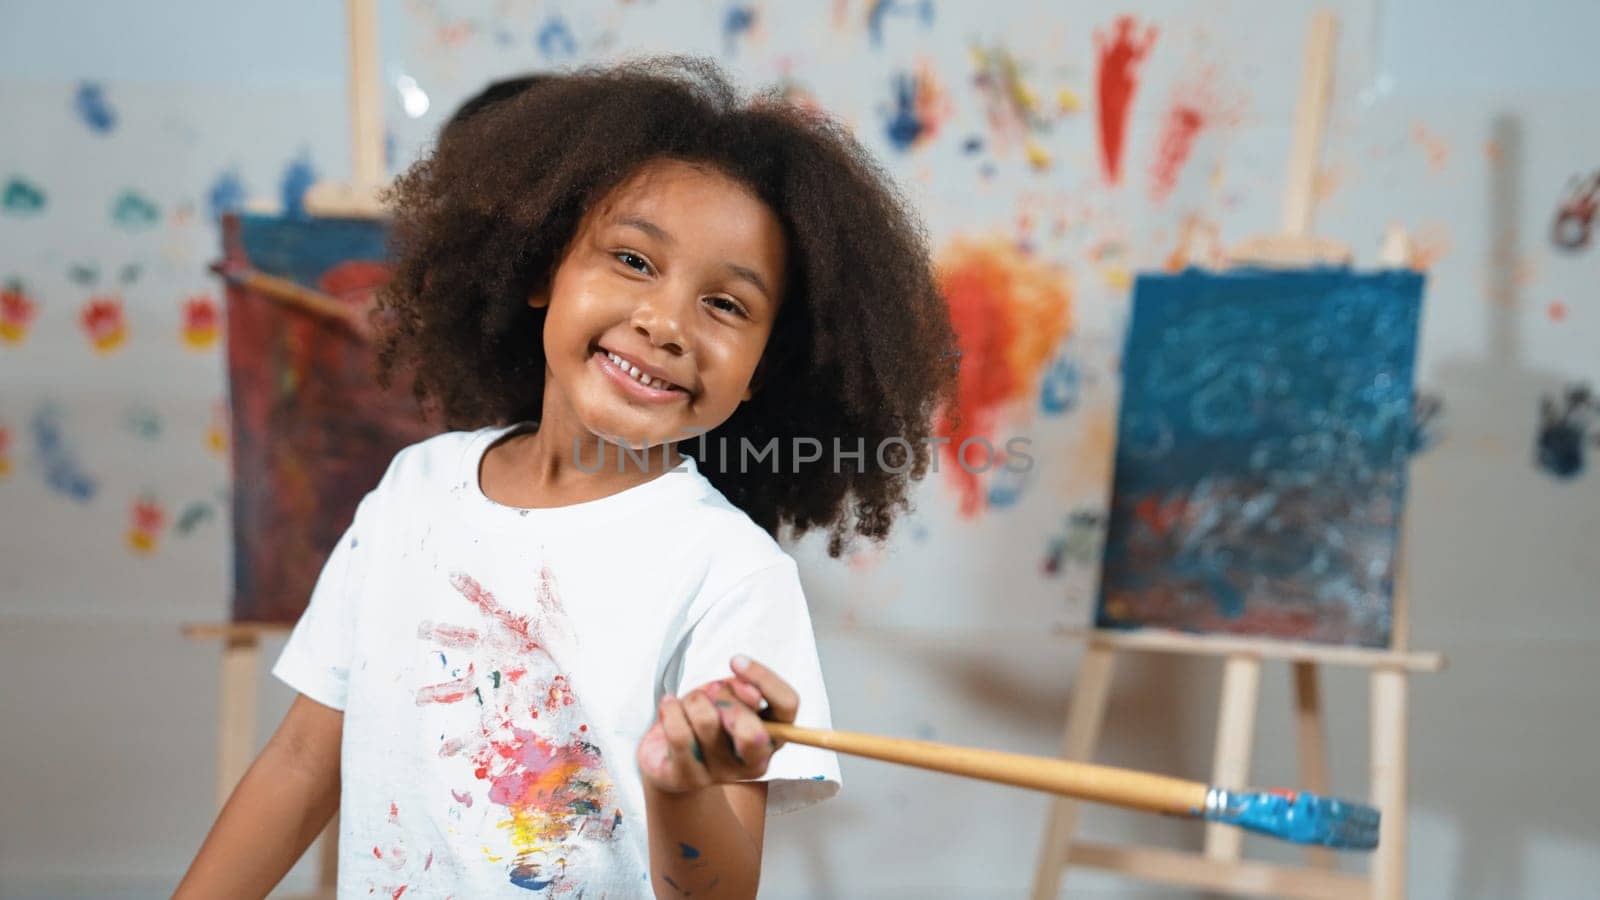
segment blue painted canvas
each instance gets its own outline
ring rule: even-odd
[[[1097,616],[1099,627],[1151,627],[1379,647],[1390,644],[1392,588],[1411,439],[1414,368],[1424,278],[1412,272],[1356,273],[1342,268],[1285,272],[1247,271],[1140,276],[1136,285],[1122,364],[1123,382],[1112,500]]]

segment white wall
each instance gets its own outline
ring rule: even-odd
[[[125,550],[127,505],[143,493],[159,497],[171,515],[226,488],[226,465],[203,445],[213,405],[224,393],[219,356],[176,347],[176,301],[211,284],[199,267],[215,256],[215,233],[201,220],[131,235],[106,225],[105,199],[131,183],[150,193],[169,216],[231,166],[255,196],[272,196],[286,162],[306,151],[327,174],[346,171],[337,7],[303,0],[263,13],[193,2],[147,5],[29,0],[0,8],[0,179],[29,174],[52,192],[45,216],[0,216],[0,281],[16,270],[38,280],[42,311],[24,344],[0,346],[0,424],[10,430],[12,471],[0,487],[0,897],[164,897],[211,823],[216,646],[181,641],[178,623],[223,618],[227,605],[226,508],[185,536],[169,531],[151,558]],[[1318,222],[1370,260],[1382,224],[1399,220],[1445,251],[1430,273],[1420,383],[1445,398],[1443,438],[1415,461],[1408,522],[1414,646],[1448,652],[1451,668],[1413,683],[1411,889],[1416,897],[1573,897],[1600,883],[1600,783],[1593,775],[1600,589],[1600,471],[1558,482],[1531,464],[1539,395],[1572,380],[1600,383],[1600,244],[1574,256],[1550,250],[1547,225],[1569,176],[1600,167],[1592,36],[1600,30],[1600,6],[1579,2],[1508,5],[1432,1],[1340,4],[1345,26],[1327,165],[1334,182]],[[1194,57],[1217,63],[1249,101],[1244,122],[1200,147],[1175,200],[1158,209],[1145,202],[1141,181],[1116,194],[1097,185],[1087,112],[1057,122],[1053,173],[1034,177],[1012,154],[989,192],[974,194],[959,139],[982,128],[963,65],[969,40],[1005,40],[1041,80],[1091,95],[1089,33],[1114,15],[1099,4],[940,4],[933,26],[893,19],[882,50],[867,48],[858,24],[830,32],[831,5],[762,13],[808,24],[748,36],[727,61],[747,80],[770,80],[795,41],[803,80],[850,119],[924,205],[938,239],[969,230],[1009,230],[1022,194],[1059,191],[1100,216],[1048,250],[1072,271],[1081,325],[1063,351],[1100,377],[1073,414],[1049,421],[1019,408],[1012,425],[1060,452],[1014,507],[963,520],[940,482],[921,493],[919,518],[885,551],[842,564],[826,561],[813,541],[799,546],[839,726],[1040,753],[1054,750],[1079,649],[1050,630],[1085,616],[1093,572],[1040,575],[1045,543],[1063,511],[1103,495],[1108,446],[1092,437],[1115,408],[1114,353],[1124,302],[1090,247],[1120,221],[1135,268],[1160,265],[1185,210],[1216,222],[1230,240],[1273,227],[1306,2],[1126,3],[1163,28],[1142,92],[1129,169],[1138,180],[1153,148],[1155,114]],[[822,808],[771,823],[767,897],[1020,897],[1030,878],[1046,805],[1035,795],[846,759],[846,792]],[[1213,663],[1153,658],[1119,668],[1103,760],[1199,777],[1208,771],[1218,677]],[[550,6],[505,5],[521,49],[443,43],[434,28],[471,4],[383,4],[385,77],[410,73],[435,100],[428,116],[407,121],[387,96],[400,161],[410,159],[447,110],[490,75],[543,65],[529,38]],[[724,54],[720,4],[563,7],[588,54],[654,45]],[[882,144],[886,72],[932,58],[958,108],[939,142],[906,158]],[[83,295],[63,273],[78,260],[146,263],[146,276],[127,292],[130,345],[113,358],[87,353],[72,321]],[[101,490],[89,505],[69,503],[43,487],[28,424],[43,400],[54,401]],[[1327,674],[1334,789],[1365,792],[1366,684],[1356,672]],[[1269,666],[1261,700],[1256,781],[1294,782],[1287,671]],[[1198,846],[1198,828],[1112,810],[1090,809],[1082,829],[1095,837]],[[123,123],[112,135],[88,136],[67,112],[80,78],[104,79]],[[1174,895],[1075,872],[1072,895]],[[151,409],[164,424],[159,440],[132,436],[124,422],[133,408]],[[263,735],[290,700],[263,672]],[[1418,125],[1450,151],[1437,169],[1419,146]],[[1487,295],[1518,262],[1523,272],[1497,304]],[[1247,851],[1288,860],[1291,849],[1251,839]]]

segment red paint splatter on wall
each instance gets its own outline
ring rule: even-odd
[[[1147,25],[1142,35],[1137,35],[1138,21],[1134,16],[1123,15],[1114,20],[1112,38],[1108,41],[1104,33],[1097,29],[1094,35],[1096,55],[1096,86],[1102,169],[1107,184],[1120,184],[1122,172],[1122,158],[1129,114],[1139,82],[1139,69],[1152,49],[1157,33],[1155,25]]]
[[[92,297],[84,306],[80,314],[80,325],[96,351],[102,354],[113,352],[125,342],[127,335],[127,326],[121,298],[107,295]]]
[[[220,316],[217,304],[209,295],[197,295],[187,299],[183,308],[181,334],[184,343],[195,350],[206,349],[214,345],[219,334]]]
[[[1004,405],[1028,397],[1059,342],[1069,334],[1071,323],[1071,288],[1065,271],[1031,257],[1010,241],[992,238],[984,241],[957,240],[940,256],[939,272],[941,290],[949,304],[961,354],[955,410],[947,411],[938,424],[939,435],[950,440],[940,450],[960,497],[961,515],[974,516],[982,506],[980,473],[961,466],[961,450],[966,441],[974,441],[967,454],[972,469],[983,468],[986,454],[976,440],[980,438],[1001,451],[1005,443],[990,440]]]
[[[1151,199],[1158,203],[1164,201],[1176,185],[1179,172],[1190,156],[1196,138],[1206,122],[1203,112],[1192,106],[1180,104],[1174,106],[1165,117],[1157,146],[1157,157],[1152,169]]]
[[[17,344],[25,340],[30,326],[37,315],[37,306],[20,280],[12,279],[0,291],[0,341],[9,344]]]
[[[137,552],[146,554],[153,553],[158,547],[160,534],[166,524],[166,513],[158,502],[150,498],[141,498],[134,503],[130,511],[130,525],[126,536],[129,547]]]
[[[1198,140],[1204,131],[1239,122],[1242,99],[1224,100],[1218,85],[1219,76],[1215,66],[1203,66],[1181,81],[1175,88],[1164,115],[1155,147],[1155,156],[1150,170],[1151,180],[1150,192],[1152,201],[1158,203],[1165,201],[1177,185],[1183,171],[1193,154]]]

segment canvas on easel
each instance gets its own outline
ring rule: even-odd
[[[1078,805],[1068,798],[1053,801],[1037,863],[1032,897],[1055,898],[1067,866],[1092,867],[1136,878],[1237,894],[1280,897],[1403,897],[1405,890],[1408,674],[1441,669],[1442,655],[1410,651],[1401,528],[1423,278],[1411,269],[1408,239],[1395,229],[1385,234],[1378,273],[1356,273],[1347,246],[1311,235],[1315,175],[1332,74],[1335,18],[1323,11],[1310,30],[1286,181],[1282,233],[1245,240],[1228,254],[1181,247],[1180,259],[1218,259],[1226,271],[1193,271],[1138,279],[1123,364],[1125,382],[1110,523],[1095,627],[1070,632],[1088,643],[1073,690],[1061,750],[1066,760],[1093,760],[1118,652],[1162,652],[1219,658],[1223,671],[1211,784],[1241,787],[1248,784],[1263,660],[1292,663],[1300,786],[1317,794],[1329,789],[1318,666],[1353,665],[1371,672],[1370,793],[1382,816],[1378,846],[1368,875],[1345,874],[1325,849],[1312,848],[1303,867],[1244,861],[1239,832],[1208,824],[1202,853],[1075,840]]]
[[[1193,633],[1258,636],[1385,648],[1391,638],[1392,590],[1411,441],[1413,382],[1423,277],[1411,271],[1360,273],[1332,267],[1297,271],[1243,270],[1139,276],[1122,364],[1123,384],[1110,515],[1096,623],[1101,628],[1158,627]]]

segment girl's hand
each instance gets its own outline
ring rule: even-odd
[[[769,669],[740,655],[732,659],[733,677],[708,683],[681,697],[663,697],[657,721],[642,739],[635,757],[645,784],[665,793],[681,793],[715,784],[754,780],[765,774],[770,757],[779,745],[766,734],[760,719],[794,722],[799,700],[793,689]],[[757,715],[764,700],[767,706],[765,715]]]

